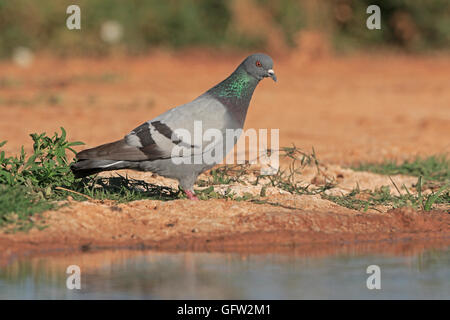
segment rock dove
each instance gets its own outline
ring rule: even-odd
[[[277,79],[273,69],[273,59],[267,55],[259,53],[247,57],[230,76],[189,103],[171,109],[155,118],[144,123],[133,130],[122,139],[79,152],[76,156],[77,161],[70,167],[76,178],[81,178],[98,172],[122,169],[128,169],[153,172],[162,176],[178,180],[180,186],[190,200],[198,200],[193,190],[193,186],[199,174],[211,168],[222,161],[224,157],[234,146],[240,133],[234,138],[232,143],[225,143],[227,129],[242,131],[251,98],[256,87],[262,78],[271,77],[276,83]],[[205,141],[196,141],[195,135],[193,142],[187,139],[185,134],[178,134],[184,132],[192,137],[195,133],[195,127],[200,123],[203,130],[214,129],[220,133],[222,141],[211,142]],[[187,157],[191,158],[204,154],[208,145],[216,146],[220,142],[222,150],[221,159],[212,163],[208,161],[182,161]],[[179,153],[174,153],[175,148],[180,148],[185,151]],[[188,149],[191,153],[183,153]]]

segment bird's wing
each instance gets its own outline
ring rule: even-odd
[[[209,129],[216,129],[222,132],[225,130],[227,121],[229,121],[226,109],[219,101],[201,95],[199,98],[187,104],[172,109],[155,118],[144,123],[133,130],[121,140],[83,151],[77,154],[77,159],[91,159],[140,161],[171,158],[174,147],[190,148],[190,155],[198,154],[204,151],[206,146],[209,149],[214,146],[215,141],[204,141],[202,136],[205,131]]]

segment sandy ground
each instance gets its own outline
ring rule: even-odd
[[[420,156],[449,153],[450,147],[450,56],[423,57],[386,55],[312,59],[293,54],[274,57],[278,83],[263,81],[254,93],[245,128],[279,128],[281,146],[295,145],[308,152],[313,147],[325,170],[339,182],[335,192],[348,192],[358,184],[362,190],[392,184],[387,177],[365,173],[357,173],[344,167],[360,162],[389,159],[402,160]],[[231,247],[238,251],[249,246],[286,245],[303,244],[418,239],[450,242],[450,217],[447,206],[431,213],[417,212],[407,209],[364,213],[344,208],[315,196],[294,196],[270,189],[267,196],[291,208],[221,200],[194,202],[182,200],[168,202],[142,201],[125,204],[94,201],[79,203],[73,202],[57,211],[43,214],[49,226],[45,231],[33,230],[27,234],[0,235],[0,245],[3,258],[21,250],[42,251],[60,248],[87,248],[125,246],[177,249],[218,250]],[[3,149],[10,153],[17,153],[22,145],[31,151],[31,140],[28,135],[33,132],[56,132],[61,125],[66,128],[70,140],[82,140],[90,147],[119,138],[141,123],[172,107],[191,100],[228,75],[245,55],[208,54],[195,52],[173,54],[158,52],[148,56],[132,58],[114,57],[103,59],[58,59],[41,57],[27,70],[6,62],[0,62],[0,140],[9,140]],[[138,173],[133,176],[151,182],[177,186],[173,181]],[[302,174],[301,181],[321,185],[311,168]],[[396,176],[393,180],[410,188],[417,178]],[[259,193],[258,187],[233,186],[237,192]]]

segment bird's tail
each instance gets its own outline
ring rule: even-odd
[[[122,169],[128,167],[127,161],[108,160],[96,160],[86,159],[84,160],[79,160],[75,163],[71,165],[71,169],[76,178],[80,178],[88,176],[99,172],[115,170]]]

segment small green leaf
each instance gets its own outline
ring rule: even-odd
[[[436,201],[441,193],[449,187],[449,184],[445,184],[447,185],[442,186],[438,191],[428,196],[428,197],[425,203],[424,208],[425,211],[430,211],[433,205]]]

